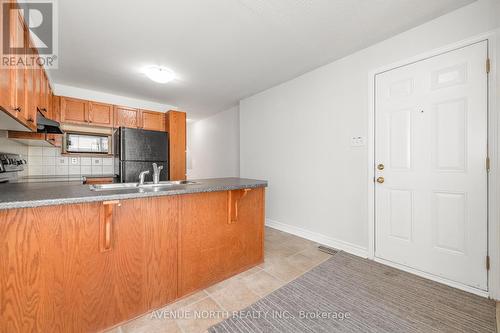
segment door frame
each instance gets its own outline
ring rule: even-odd
[[[369,108],[368,113],[369,117],[368,128],[368,177],[367,181],[368,191],[368,253],[369,259],[457,288],[482,296],[500,300],[500,205],[494,204],[499,202],[499,192],[498,151],[499,145],[498,141],[499,121],[496,96],[497,82],[497,68],[496,39],[500,37],[500,28],[441,48],[436,49],[375,69],[369,73]],[[490,269],[487,273],[488,289],[485,291],[446,279],[382,259],[375,256],[375,148],[375,101],[376,75],[381,73],[417,62],[483,41],[487,41],[488,56],[491,62],[491,69],[488,79],[488,154],[490,158],[490,171],[488,175],[488,218],[487,235],[488,243],[487,248],[490,259]]]

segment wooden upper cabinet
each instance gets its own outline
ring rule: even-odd
[[[29,35],[29,32],[27,32],[27,41],[28,45],[27,50],[27,56],[29,64],[35,64],[27,68],[26,77],[26,84],[27,102],[30,115],[34,115],[36,119],[37,112],[39,111],[43,112],[41,106],[42,101],[41,97],[42,81],[41,83],[42,73],[40,67],[36,64],[36,60],[38,56],[38,53]]]
[[[139,113],[141,112],[137,109],[120,106],[114,106],[114,127],[118,128],[119,127],[138,128],[140,120]]]
[[[35,123],[37,114],[39,99],[39,72],[38,68],[29,66],[31,67],[26,68],[25,81],[26,105],[24,116],[29,123]],[[28,48],[27,51],[28,52],[27,57],[31,59],[31,58],[36,56],[36,55],[31,48]]]
[[[141,110],[140,115],[140,122],[139,126],[145,130],[164,131],[166,130],[166,119],[164,113],[151,111]]]
[[[10,70],[4,66],[0,66],[0,106],[6,109],[11,109],[11,102],[10,79],[11,81],[10,74]],[[0,15],[0,26],[3,27],[4,22],[3,15]],[[5,2],[6,4],[6,0],[0,0],[0,5],[2,9]],[[4,55],[3,47],[0,47],[0,56],[3,57]]]
[[[61,120],[61,113],[60,109],[61,103],[61,97],[59,96],[53,95],[52,91],[50,94],[50,116],[49,118],[58,122],[62,121]]]
[[[17,118],[23,123],[31,127],[35,127],[33,122],[28,122],[29,115],[27,93],[27,76],[28,72],[26,66],[19,64],[17,67],[11,70],[11,82],[12,104],[12,110]],[[11,36],[10,34],[11,41],[11,45],[21,48],[25,48],[22,57],[26,63],[27,57],[25,56],[28,46],[26,41],[27,33],[24,24],[24,20],[18,11],[10,11]]]
[[[30,34],[26,26],[24,19],[18,10],[10,10],[8,14],[10,27],[9,44],[13,47],[24,50],[14,57],[18,65],[7,68],[0,68],[0,106],[8,113],[19,122],[33,131],[36,131],[36,122],[38,109],[47,115],[49,106],[48,99],[49,83],[44,68],[36,64],[36,60],[38,56],[38,52],[31,41]],[[5,0],[0,0],[0,6],[9,2],[12,9],[18,9],[18,4],[14,1],[10,2]],[[5,17],[3,15],[0,19],[0,24],[3,25]]]
[[[75,99],[76,98],[61,97],[61,122],[66,123],[88,124],[88,114],[89,102],[85,100]]]
[[[89,102],[89,124],[98,126],[113,127],[114,123],[113,122],[113,106],[109,104],[100,103],[96,102]]]
[[[44,113],[46,117],[49,117],[50,110],[49,103],[50,87],[48,79],[45,72],[44,68],[40,66],[38,70],[39,70],[39,77],[40,75],[39,82],[40,87],[39,92],[39,100],[38,107],[40,111]]]

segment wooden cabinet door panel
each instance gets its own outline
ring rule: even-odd
[[[40,79],[39,80],[40,87],[39,92],[39,107],[40,111],[44,113],[46,117],[48,117],[50,112],[49,103],[49,89],[50,91],[49,83],[45,71],[43,67],[40,67],[39,70]]]
[[[93,102],[89,102],[89,123],[100,126],[113,127],[113,106],[108,104]]]
[[[28,219],[28,210],[8,210],[0,212],[0,242],[1,246],[0,265],[0,332],[29,332],[42,331],[38,325],[38,316],[41,306],[41,292],[43,284],[41,280],[41,246],[36,224],[32,219]]]
[[[195,291],[206,287],[221,280],[226,276],[225,272],[228,252],[232,246],[227,241],[228,232],[231,226],[227,222],[227,192],[216,192],[212,193],[201,193],[182,196],[180,200],[179,223],[180,234],[179,243],[179,298]]]
[[[26,67],[20,63],[11,73],[12,77],[12,85],[11,89],[13,98],[13,104],[14,108],[17,112],[17,117],[23,122],[27,123],[27,115],[26,84]],[[11,16],[10,20],[11,26],[11,45],[18,47],[24,47],[24,54],[26,51],[25,33],[23,18],[15,11],[11,11]],[[26,62],[26,56],[23,55],[22,57]]]
[[[99,213],[98,204],[86,204],[67,206],[55,206],[32,209],[9,210],[0,213],[0,242],[2,250],[0,273],[2,293],[2,307],[0,325],[0,332],[87,332],[109,327],[110,323],[104,314],[108,312],[109,302],[113,299],[112,290],[112,281],[108,279],[110,266],[107,258],[101,255],[98,250],[96,237],[99,233]]]
[[[143,291],[147,309],[153,309],[162,306],[172,301],[177,298],[177,293],[178,283],[177,279],[178,271],[177,267],[178,213],[178,203],[179,201],[177,196],[168,196],[148,199],[147,206],[144,207],[145,247],[145,260],[146,266],[145,287]]]
[[[142,128],[147,130],[162,131],[166,131],[166,122],[165,115],[164,113],[142,110],[141,111],[141,126]]]
[[[139,118],[139,110],[137,109],[130,108],[119,106],[115,106],[114,111],[114,127],[118,128],[119,127],[138,128],[140,119]]]
[[[37,113],[40,107],[40,68],[36,66],[30,66],[26,68],[26,83],[25,87],[26,99],[27,100],[25,116],[27,121],[32,124],[36,124]],[[26,49],[28,53],[27,58],[32,59],[36,58],[37,54],[35,50],[31,46]]]
[[[61,97],[61,121],[63,122],[84,124],[88,124],[88,101],[71,98],[65,97]]]
[[[264,189],[250,190],[237,204],[237,221],[229,223],[229,192],[202,193],[182,196],[180,201],[179,220],[179,297],[207,287],[213,284],[240,272],[263,261],[264,195]]]
[[[46,141],[50,143],[52,145],[56,147],[62,147],[63,141],[63,135],[57,134],[46,134]]]
[[[144,248],[144,212],[142,200],[124,200],[119,207],[115,206],[113,213],[112,238],[112,249],[105,255],[109,255],[112,263],[111,272],[110,276],[112,280],[114,296],[109,311],[113,311],[110,318],[114,318],[113,322],[119,322],[136,316],[142,313],[145,309],[145,304],[143,296],[143,284],[145,279],[144,260],[145,255]]]
[[[4,66],[0,66],[0,106],[4,108],[8,113],[12,112],[11,89],[11,71],[8,67]],[[0,15],[0,26],[3,27],[4,21],[3,15]],[[1,8],[4,8],[4,4],[6,4],[6,0],[0,0],[0,4]],[[0,56],[2,57],[5,55],[2,47],[0,47]]]
[[[42,260],[44,269],[43,273],[45,286],[44,297],[44,309],[40,322],[44,332],[86,332],[97,331],[111,325],[109,305],[113,299],[113,284],[110,258],[100,253],[98,245],[100,213],[100,203],[65,206],[58,206],[38,208],[33,210],[35,219],[39,227],[44,256]]]
[[[62,97],[51,94],[50,99],[51,97],[50,110],[50,119],[60,122],[61,122],[61,98]]]
[[[229,259],[227,268],[229,272],[238,272],[243,267],[247,267],[261,263],[264,259],[264,227],[265,211],[264,213],[265,191],[262,187],[257,189],[250,189],[242,198],[237,201],[237,220],[232,223],[232,229],[230,235],[231,242],[233,246],[228,255],[232,259]]]
[[[170,111],[166,115],[166,129],[169,134],[169,176],[170,180],[186,180],[186,146],[187,142],[186,135],[186,112]]]

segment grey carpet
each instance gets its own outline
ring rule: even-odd
[[[242,311],[239,316],[233,316],[209,329],[211,333],[230,332],[329,332],[368,332],[372,333],[403,332],[454,332],[496,332],[495,302],[368,260],[340,252],[330,259]],[[318,310],[329,318],[317,319],[310,316]],[[343,320],[337,319],[340,314],[350,314]],[[310,314],[307,319],[300,311]]]

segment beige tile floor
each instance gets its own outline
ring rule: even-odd
[[[265,263],[190,296],[121,326],[109,332],[114,333],[177,333],[203,333],[211,326],[223,320],[233,311],[241,310],[254,303],[268,294],[301,275],[331,257],[330,255],[319,251],[316,243],[270,228],[266,228],[265,241]],[[172,318],[173,314],[177,318]]]

